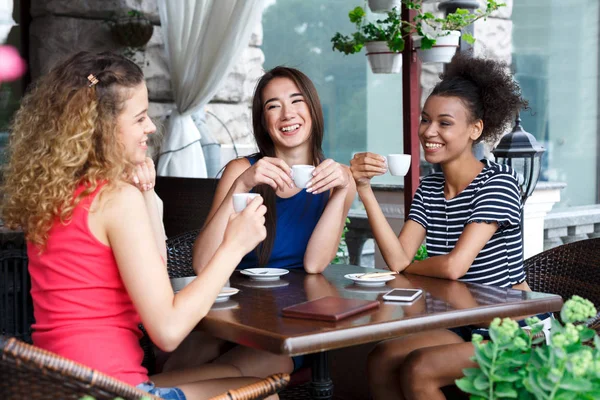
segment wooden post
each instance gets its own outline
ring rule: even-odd
[[[404,179],[404,200],[405,220],[408,215],[414,194],[419,184],[420,170],[420,144],[418,136],[418,131],[420,119],[420,96],[421,92],[420,81],[421,65],[413,46],[412,36],[407,36],[403,56],[402,80],[403,88],[403,140],[404,154],[411,154],[411,166],[407,174]],[[402,9],[402,19],[409,22],[417,13],[413,10],[408,10],[403,4]]]

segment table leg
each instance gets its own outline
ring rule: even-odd
[[[333,398],[333,383],[330,377],[329,364],[329,352],[321,352],[312,355],[312,380],[310,386],[310,394],[313,400],[329,400]]]

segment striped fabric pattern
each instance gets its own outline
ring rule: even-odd
[[[478,176],[459,194],[450,200],[446,200],[444,194],[445,179],[443,173],[435,173],[424,178],[416,191],[408,218],[422,225],[426,230],[426,243],[429,256],[448,254],[455,246],[465,226],[470,223],[497,223],[499,228],[477,256],[468,271],[460,280],[503,287],[511,286],[522,282],[526,279],[523,267],[523,253],[520,220],[522,210],[517,175],[510,167],[482,159],[485,166]]]

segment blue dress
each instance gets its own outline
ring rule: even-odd
[[[303,268],[303,261],[309,239],[323,212],[329,198],[329,191],[314,195],[303,189],[295,195],[289,198],[281,198],[276,195],[276,231],[274,244],[269,261],[266,267],[275,268]],[[242,269],[259,267],[258,256],[256,249],[244,256],[237,268]],[[252,166],[257,160],[253,157],[247,157]]]

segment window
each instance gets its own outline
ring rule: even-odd
[[[269,69],[281,65],[298,68],[314,82],[322,103],[325,123],[325,130],[323,148],[326,156],[347,165],[355,152],[369,151],[385,155],[391,153],[403,153],[402,122],[402,74],[372,74],[364,53],[346,56],[333,50],[330,40],[335,32],[352,33],[354,27],[348,20],[348,12],[357,5],[355,0],[271,0],[264,11],[262,20],[264,36],[262,48],[265,55],[264,69]],[[403,178],[386,174],[373,182],[392,184],[403,184]]]
[[[561,193],[561,201],[555,208],[595,204],[599,202],[599,156],[598,151],[599,115],[599,29],[600,3],[596,0],[531,0],[514,2],[512,18],[513,22],[513,66],[516,78],[522,87],[524,97],[529,100],[532,112],[522,112],[522,126],[547,148],[542,161],[542,180],[566,182],[567,186]]]

